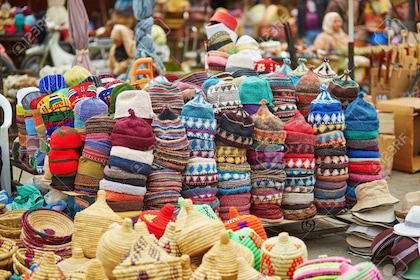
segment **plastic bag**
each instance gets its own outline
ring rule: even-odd
[[[30,210],[37,209],[43,206],[44,204],[44,198],[39,190],[33,185],[25,185],[21,186],[16,186],[17,191],[18,195],[13,201],[12,204],[12,210]]]
[[[47,194],[46,193],[44,197],[46,204],[56,204],[60,201],[67,201],[67,198],[68,196],[60,191],[52,189]]]

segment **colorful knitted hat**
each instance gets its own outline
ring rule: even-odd
[[[292,79],[293,82],[296,88],[298,82],[302,76],[308,72],[309,70],[307,66],[306,65],[306,59],[304,58],[299,58],[298,61],[298,66],[288,74]]]
[[[154,234],[157,239],[160,239],[164,233],[166,226],[169,222],[175,222],[174,214],[175,208],[173,204],[166,204],[160,211],[152,210],[148,210],[144,211],[139,215],[139,219],[144,222],[147,226],[148,230],[150,234]]]
[[[284,124],[284,129],[287,131],[286,144],[291,145],[297,145],[302,143],[312,145],[310,146],[315,146],[316,142],[316,137],[314,134],[313,128],[308,123],[300,112],[296,112],[293,118]]]
[[[136,90],[133,86],[127,83],[123,82],[124,83],[119,83],[112,87],[111,96],[109,106],[109,114],[112,115],[114,114],[116,109],[115,107],[116,103],[116,99],[119,94],[124,91]]]
[[[79,159],[77,172],[74,183],[74,191],[82,193],[95,194],[99,189],[99,181],[103,178],[104,174],[104,166],[102,163],[93,161],[85,158],[82,155]]]
[[[319,94],[316,99],[311,102],[310,107],[310,112],[308,115],[308,123],[313,127],[315,134],[323,133],[334,130],[340,130],[344,131],[345,127],[345,118],[343,110],[340,102],[332,97],[328,91],[326,86],[322,84],[319,90]]]
[[[354,280],[358,279],[377,280],[383,280],[383,278],[380,272],[376,266],[371,262],[363,262],[352,266],[353,265],[347,263],[343,263],[340,265],[341,275],[338,279],[339,280]]]
[[[241,101],[240,101],[238,89],[234,83],[226,81],[219,81],[219,82],[209,87],[207,93],[207,101],[213,105],[214,113],[217,114],[222,114],[224,110],[229,110],[236,109],[241,106]]]
[[[99,115],[108,115],[108,106],[100,99],[96,97],[92,97],[90,98],[84,98],[77,102],[74,109],[74,127],[81,132],[85,133],[85,124],[87,120],[94,116]]]
[[[54,126],[58,126],[65,125],[73,121],[74,117],[74,113],[73,108],[70,101],[66,96],[62,94],[55,93],[44,96],[38,103],[37,107],[42,116],[43,122],[47,131]]]
[[[89,82],[84,82],[86,83],[80,83],[74,86],[68,88],[68,91],[67,95],[73,107],[74,108],[77,102],[82,98],[86,97],[90,98],[92,97],[96,97],[96,87],[93,83]]]
[[[87,69],[82,66],[78,65],[75,65],[68,70],[63,74],[67,87],[71,87],[76,85],[88,77],[92,75]]]
[[[323,63],[316,68],[315,67],[314,72],[320,79],[321,83],[326,85],[328,87],[329,84],[331,80],[337,76],[336,72],[332,69],[329,63],[329,59],[325,57],[324,56]]]
[[[258,61],[263,59],[262,58],[261,51],[258,43],[254,38],[246,34],[239,37],[236,42],[236,47],[237,53],[243,54],[251,58],[254,62]]]
[[[291,66],[290,68],[291,62],[290,58],[283,58],[283,63],[280,67],[277,72],[281,73],[287,76],[291,76],[290,75],[292,71]]]
[[[171,83],[167,81],[163,81],[153,80],[143,89],[148,92],[150,96],[152,107],[153,112],[157,115],[161,113],[163,109],[168,106],[178,114],[180,114],[184,104],[184,98],[181,90],[177,83]]]
[[[349,70],[345,70],[343,74],[337,77],[332,78],[328,86],[328,89],[332,96],[340,101],[343,105],[345,107],[356,99],[358,94],[360,90],[360,87],[358,83],[351,79]]]
[[[273,102],[273,94],[271,90],[270,85],[267,80],[257,76],[248,77],[241,82],[239,86],[239,96],[242,104],[246,105],[249,104],[259,105],[262,99],[265,99],[268,106],[273,107],[272,100]]]
[[[319,78],[313,71],[313,67],[309,67],[311,68],[303,75],[301,77],[297,83],[296,86],[297,105],[299,110],[302,114],[306,118],[310,110],[309,106],[312,101],[318,96],[320,87],[321,86],[321,82]]]
[[[127,90],[122,92],[116,97],[115,104],[115,109],[114,118],[117,119],[127,117],[129,116],[128,110],[131,109],[133,110],[137,117],[152,120],[155,116],[152,109],[152,103],[150,98],[149,93],[143,90]]]
[[[188,186],[203,186],[211,185],[218,182],[218,173],[215,159],[209,158],[204,158],[196,157],[189,159],[185,168],[182,173],[183,177],[182,179],[184,183]]]
[[[284,129],[284,123],[277,117],[270,112],[264,100],[263,100],[259,110],[252,117],[254,121],[254,129],[252,135],[254,139],[260,142],[265,142],[273,144],[284,144],[286,137],[286,132]]]
[[[217,129],[216,140],[220,141],[228,145],[240,148],[247,148],[251,147],[252,143],[252,135],[254,128],[254,122],[252,117],[245,111],[241,108],[231,111],[224,112],[219,121],[219,124]]]
[[[100,76],[98,75],[93,75],[89,76],[79,83],[89,82],[93,83],[96,87],[103,87],[104,84],[103,84]],[[112,78],[112,73],[111,76]]]
[[[211,74],[223,73],[225,72],[225,68],[229,54],[225,52],[221,51],[213,50],[211,50],[207,52],[207,57],[208,73]]]
[[[220,51],[224,52],[228,54],[232,54],[236,53],[236,50],[234,42],[233,42],[231,37],[227,31],[222,31],[217,32],[210,37],[208,41],[207,47],[207,51]]]
[[[154,147],[155,141],[155,137],[151,125],[145,120],[136,116],[135,112],[131,109],[129,109],[130,116],[120,119],[115,123],[113,131],[111,135],[111,140],[112,146],[123,146],[131,149],[143,151],[149,150]]]
[[[377,112],[373,105],[364,100],[364,95],[361,91],[358,95],[358,98],[348,105],[345,112],[346,124],[346,130],[367,131],[373,131],[379,129],[379,121]]]
[[[41,92],[50,94],[55,92],[61,89],[66,87],[66,83],[63,75],[58,73],[54,74],[51,74],[43,76],[39,81],[39,87],[41,91]]]
[[[267,57],[263,59],[256,62],[254,68],[258,73],[269,73],[276,72],[279,68],[280,67],[279,63],[275,61],[270,57]]]

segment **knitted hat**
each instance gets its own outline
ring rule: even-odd
[[[39,101],[37,106],[39,111],[42,115],[42,117],[45,127],[47,130],[55,126],[65,125],[66,124],[73,121],[74,117],[74,114],[72,106],[69,100],[66,96],[62,94],[58,94],[54,93],[55,94],[46,95]]]
[[[78,65],[75,65],[68,70],[63,74],[67,87],[71,87],[76,85],[88,77],[92,75],[87,69],[82,66]]]
[[[63,75],[58,73],[54,74],[50,74],[42,77],[39,81],[39,85],[41,92],[50,94],[55,92],[61,89],[66,87],[66,83]]]
[[[271,57],[267,57],[263,59],[256,62],[254,68],[258,73],[267,73],[276,72],[280,66],[278,62],[274,61]]]
[[[113,146],[122,146],[136,150],[140,150],[143,151],[151,149],[155,143],[155,137],[151,126],[148,122],[143,119],[136,116],[135,112],[131,109],[129,109],[129,116],[124,118],[119,119],[115,124],[113,131],[111,135],[111,142]]]
[[[225,67],[225,71],[230,72],[234,72],[240,70],[254,70],[254,64],[255,64],[251,57],[248,56],[244,54],[238,53],[229,56]]]
[[[209,39],[207,45],[207,51],[220,51],[224,52],[228,54],[232,54],[236,53],[235,45],[230,35],[227,31],[221,30],[212,35]]]
[[[254,129],[252,134],[254,139],[261,142],[266,142],[274,144],[283,144],[286,138],[286,132],[284,129],[284,123],[278,118],[269,111],[267,106],[263,100],[259,110],[252,117],[254,121]]]
[[[298,100],[297,105],[299,110],[306,118],[310,111],[309,106],[312,101],[318,96],[320,87],[321,86],[321,82],[319,78],[313,71],[313,67],[311,67],[299,80],[296,85],[296,95]]]
[[[234,83],[225,81],[220,81],[213,85],[209,86],[207,93],[207,101],[213,105],[214,113],[216,114],[223,113],[224,110],[228,110],[235,109],[241,106],[241,102],[239,96],[238,88]],[[212,80],[214,79],[209,79]]]
[[[21,104],[24,110],[31,110],[30,104],[32,100],[36,99],[42,96],[44,96],[46,95],[40,92],[42,91],[38,90],[35,90],[35,87],[34,90],[31,91],[24,95],[21,100]]]
[[[76,103],[82,98],[85,97],[96,97],[96,87],[93,83],[89,82],[84,82],[86,83],[81,83],[74,86],[68,88],[68,92],[67,95],[74,109]]]
[[[265,99],[268,106],[271,107],[273,106],[272,102],[273,98],[273,95],[268,81],[257,76],[248,77],[241,82],[239,88],[239,96],[242,104],[260,104],[261,100]]]
[[[101,77],[100,77],[97,75],[93,75],[89,76],[79,83],[89,82],[93,83],[96,87],[103,87],[103,83],[102,82]],[[112,78],[112,73],[111,76]]]
[[[286,144],[290,145],[294,145],[298,144],[303,143],[315,146],[316,142],[316,137],[314,134],[313,128],[308,124],[304,117],[300,112],[296,112],[293,118],[284,124],[284,128],[287,132]]]
[[[111,93],[111,97],[109,105],[109,111],[110,115],[113,115],[115,113],[116,107],[116,99],[119,94],[124,91],[136,90],[133,86],[129,84],[124,82],[125,83],[120,83],[115,85],[113,88]]]
[[[143,90],[127,90],[122,92],[116,97],[115,104],[115,111],[114,118],[116,119],[130,116],[129,115],[128,110],[132,109],[138,118],[139,117],[145,119],[153,119],[155,116],[152,109],[152,103],[150,98],[149,93]]]
[[[74,111],[74,127],[81,130],[81,132],[84,132],[85,126],[86,121],[92,117],[98,115],[107,115],[108,111],[108,106],[100,99],[96,97],[89,98],[84,98],[79,101],[75,106]]]
[[[360,87],[358,83],[351,79],[349,70],[345,70],[343,74],[337,77],[333,77],[328,86],[328,89],[332,96],[340,101],[343,105],[345,107],[356,99],[360,89]]]
[[[184,104],[184,98],[181,89],[177,83],[171,83],[167,81],[161,81],[155,80],[150,82],[144,89],[149,93],[152,105],[152,109],[155,114],[160,114],[165,107],[168,106],[178,114],[180,113]]]
[[[254,62],[258,61],[263,59],[262,58],[261,51],[258,43],[254,38],[246,34],[239,37],[236,42],[236,47],[237,53],[243,54],[251,58]]]
[[[293,82],[296,88],[298,82],[303,75],[307,73],[309,69],[308,68],[306,65],[306,59],[304,58],[299,58],[298,61],[298,66],[288,74],[292,79]]]
[[[154,234],[157,239],[160,239],[164,233],[167,224],[172,221],[173,222],[175,221],[174,214],[175,208],[173,204],[166,204],[160,211],[152,210],[148,210],[144,211],[140,214],[139,219],[145,223],[150,234]]]
[[[340,130],[344,131],[345,127],[345,120],[344,113],[342,109],[341,104],[338,100],[332,98],[325,85],[323,83],[319,90],[319,94],[316,99],[311,102],[310,107],[310,112],[308,115],[308,123],[313,127],[315,134],[322,133],[334,130]]]
[[[213,77],[208,78],[202,83],[202,87],[204,91],[204,93],[207,97],[208,91],[208,90],[211,86],[215,85],[221,81],[222,80],[218,78],[213,76]]]
[[[23,97],[32,92],[39,92],[40,90],[39,88],[35,87],[26,87],[19,89],[16,93],[16,102],[17,100],[16,104],[18,105],[22,105],[22,101]]]
[[[332,69],[329,63],[329,59],[325,57],[324,56],[323,62],[321,65],[314,69],[314,73],[320,78],[321,83],[326,85],[328,87],[329,84],[331,80],[337,76],[336,72]]]
[[[222,51],[211,50],[207,52],[207,58],[206,56],[208,69],[207,72],[210,74],[225,73],[225,68],[229,54],[226,53]]]
[[[74,183],[74,187],[75,191],[87,193],[91,194],[95,194],[99,189],[99,181],[103,178],[104,172],[104,164],[90,160],[85,158],[82,155],[79,159],[77,172]]]
[[[219,125],[217,129],[216,140],[220,141],[228,145],[241,148],[249,148],[252,144],[252,135],[254,128],[254,123],[253,118],[248,115],[248,113],[241,108],[236,109],[236,110],[223,113],[219,121]]]
[[[184,183],[188,186],[205,185],[210,185],[218,182],[218,175],[216,163],[214,159],[210,158],[202,158],[196,157],[194,158],[190,158],[185,168],[182,173],[183,177],[182,179]]]
[[[364,100],[364,96],[363,92],[358,93],[358,98],[348,105],[345,112],[346,124],[346,129],[348,130],[371,131],[379,129],[379,121],[377,112],[373,105]]]

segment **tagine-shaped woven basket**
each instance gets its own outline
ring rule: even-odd
[[[96,259],[91,259],[83,266],[69,276],[68,275],[67,280],[107,280],[109,279],[106,275],[104,268],[102,264],[99,260],[95,258]]]
[[[185,218],[175,220],[176,231],[175,233],[177,242],[182,254],[188,254],[191,258],[202,255],[208,251],[219,239],[221,230],[225,229],[223,222],[219,220],[215,220],[197,211],[190,199],[185,199],[184,204]]]
[[[263,226],[261,221],[257,216],[253,215],[240,215],[235,207],[234,208],[233,206],[229,208],[229,213],[230,219],[225,221],[224,224],[226,229],[230,229],[234,231],[236,231],[242,228],[247,227],[252,228],[263,240],[267,240],[267,235],[264,227]]]
[[[189,256],[187,255],[182,255],[181,257],[182,275],[182,280],[190,280],[190,278],[192,274],[191,261]]]
[[[110,225],[114,223],[122,224],[123,220],[106,204],[106,192],[102,190],[98,190],[96,200],[92,205],[81,211],[76,213],[74,220],[74,230],[72,242],[72,246],[76,245],[82,248],[86,258],[95,258],[96,256],[97,247],[99,240],[104,233],[108,230]]]
[[[260,267],[261,252],[261,248],[262,244],[264,241],[252,228],[245,227],[241,229],[236,231],[228,230],[228,233],[231,240],[241,245],[246,247],[253,253],[254,257],[254,268],[259,271]]]
[[[195,204],[194,207],[197,211],[215,220],[219,220],[219,218],[210,205],[206,204]],[[182,197],[181,196],[178,200],[178,204],[179,208],[177,215],[176,220],[183,221],[185,220],[186,216],[184,201],[187,200]]]
[[[73,272],[77,270],[84,265],[90,260],[84,256],[83,251],[80,247],[75,247],[72,251],[72,256],[69,258],[62,261],[57,264],[60,269],[65,275],[66,277],[70,276]]]
[[[12,255],[14,273],[18,275],[22,275],[28,272],[30,267],[35,264],[39,263],[45,256],[48,252],[26,248],[20,248]],[[57,263],[61,262],[63,259],[62,257],[58,255],[54,255],[55,261]]]
[[[96,254],[96,258],[101,261],[104,267],[106,275],[110,279],[114,279],[112,272],[115,267],[119,264],[124,257],[129,251],[132,246],[140,237],[140,233],[134,230],[132,226],[132,220],[129,218],[124,218],[122,225],[116,224],[111,225],[110,229],[103,234],[99,241]]]
[[[282,279],[278,276],[267,276],[261,273],[248,264],[246,260],[242,257],[238,257],[240,258],[237,258],[238,272],[237,280],[280,280]]]
[[[222,280],[222,277],[218,271],[214,269],[215,266],[217,261],[216,260],[217,257],[213,255],[209,255],[205,254],[203,258],[202,262],[198,268],[194,270],[190,278],[190,280]]]
[[[261,248],[261,267],[260,272],[266,275],[272,276],[273,275],[280,276],[283,280],[288,279],[292,279],[295,270],[297,266],[307,260],[308,256],[307,248],[304,242],[297,237],[291,236],[286,232],[282,232],[276,237],[270,238],[264,241]]]
[[[171,256],[153,242],[153,238],[148,237],[142,234],[141,236],[132,246],[128,253],[121,262],[117,265],[113,271],[114,279],[121,280],[131,280],[144,279],[155,280],[159,279],[176,280],[182,279],[183,275],[181,260],[181,258]]]
[[[170,221],[166,226],[166,227],[165,231],[163,235],[159,240],[158,245],[162,248],[169,254],[176,257],[180,257],[182,254],[177,243],[175,233],[175,222]]]
[[[65,275],[60,270],[55,262],[55,255],[51,252],[47,252],[42,260],[31,268],[32,270],[29,271],[20,278],[23,280],[43,280],[47,279],[62,280],[66,279]]]
[[[222,230],[219,234],[219,240],[205,255],[214,255],[216,262],[213,267],[214,270],[218,271],[224,280],[236,280],[238,272],[236,259],[239,257],[243,257],[250,266],[254,266],[254,256],[250,249],[231,240],[229,234],[227,230]]]

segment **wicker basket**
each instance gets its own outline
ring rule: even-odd
[[[214,267],[217,263],[216,256],[212,255],[208,255],[206,254],[203,258],[201,265],[193,272],[190,278],[192,280],[222,280],[222,277],[217,270],[214,270]]]
[[[176,241],[175,230],[175,222],[169,222],[166,227],[165,231],[163,235],[159,240],[158,245],[162,248],[169,254],[176,257],[180,257],[182,254]]]
[[[191,200],[186,198],[184,201],[185,214],[185,218],[180,220],[179,219],[175,221],[176,230],[175,234],[178,245],[183,254],[187,254],[191,257],[202,255],[206,252],[218,241],[221,230],[225,229],[223,222],[219,220],[215,220],[199,212],[195,209]]]
[[[75,271],[86,264],[86,263],[90,260],[83,255],[83,251],[82,249],[77,247],[72,250],[72,256],[69,258],[64,260],[59,263],[58,264],[59,269],[63,272],[66,277],[70,275]]]
[[[73,222],[67,215],[62,212],[56,211],[56,210],[40,208],[40,209],[31,210],[24,213],[22,220],[23,230],[28,238],[37,243],[48,245],[55,245],[71,242],[74,227]]]
[[[230,229],[234,231],[238,230],[246,226],[247,227],[252,228],[263,240],[267,240],[267,235],[265,230],[262,224],[260,219],[256,216],[254,215],[239,215],[239,214],[236,208],[232,206],[232,207],[229,208],[229,220],[228,220],[224,222],[225,226],[226,229]]]
[[[35,242],[29,238],[27,236],[25,231],[22,231],[20,241],[21,239],[21,242],[24,247],[29,249],[41,251],[45,253],[47,252],[51,252],[65,259],[71,257],[71,242],[57,245],[48,245],[42,244]]]
[[[12,269],[12,265],[13,263],[12,258],[13,254],[17,251],[19,247],[15,241],[7,238],[1,237],[0,238],[0,269],[8,270]]]
[[[250,266],[244,258],[240,257],[238,258],[237,259],[238,271],[237,280],[265,280],[263,279],[270,280],[281,280],[281,278],[277,276],[267,276],[262,274],[257,270]]]
[[[140,237],[140,233],[133,230],[132,225],[132,220],[128,218],[125,218],[122,225],[118,225],[114,226],[104,233],[100,239],[98,243],[96,255],[97,259],[100,260],[104,267],[106,275],[110,278],[113,278],[112,272],[115,267],[119,264],[124,257],[129,251],[131,247]]]
[[[28,210],[10,210],[5,213],[0,215],[0,225],[6,226],[14,228],[22,228],[22,218],[23,214]]]
[[[55,261],[55,257],[53,253],[49,252],[45,254],[45,255],[39,262],[39,263],[33,266],[33,270],[31,267],[31,272],[23,275],[22,280],[41,280],[48,279],[61,280],[65,280],[65,277],[58,267]]]
[[[8,226],[7,226],[0,224],[0,236],[1,236],[12,239],[19,239],[21,234],[22,228],[16,228]]]
[[[271,276],[274,275],[279,276],[283,279],[292,279],[296,267],[308,259],[308,254],[306,245],[301,239],[291,236],[286,232],[281,232],[277,237],[273,237],[268,239],[263,242],[261,252],[261,273]]]
[[[100,189],[97,193],[97,197],[95,202],[87,208],[77,213],[76,213],[74,221],[74,232],[72,242],[72,247],[82,247],[85,257],[90,258],[95,258],[96,256],[97,246],[102,234],[108,230],[110,225],[114,223],[122,224],[123,220],[106,204],[106,192]]]
[[[109,279],[106,275],[104,268],[101,262],[97,259],[91,259],[82,267],[76,271],[72,273],[68,278],[67,276],[67,280],[107,280]]]
[[[0,270],[0,279],[4,279],[5,280],[9,279],[12,275],[12,272],[7,270]]]

